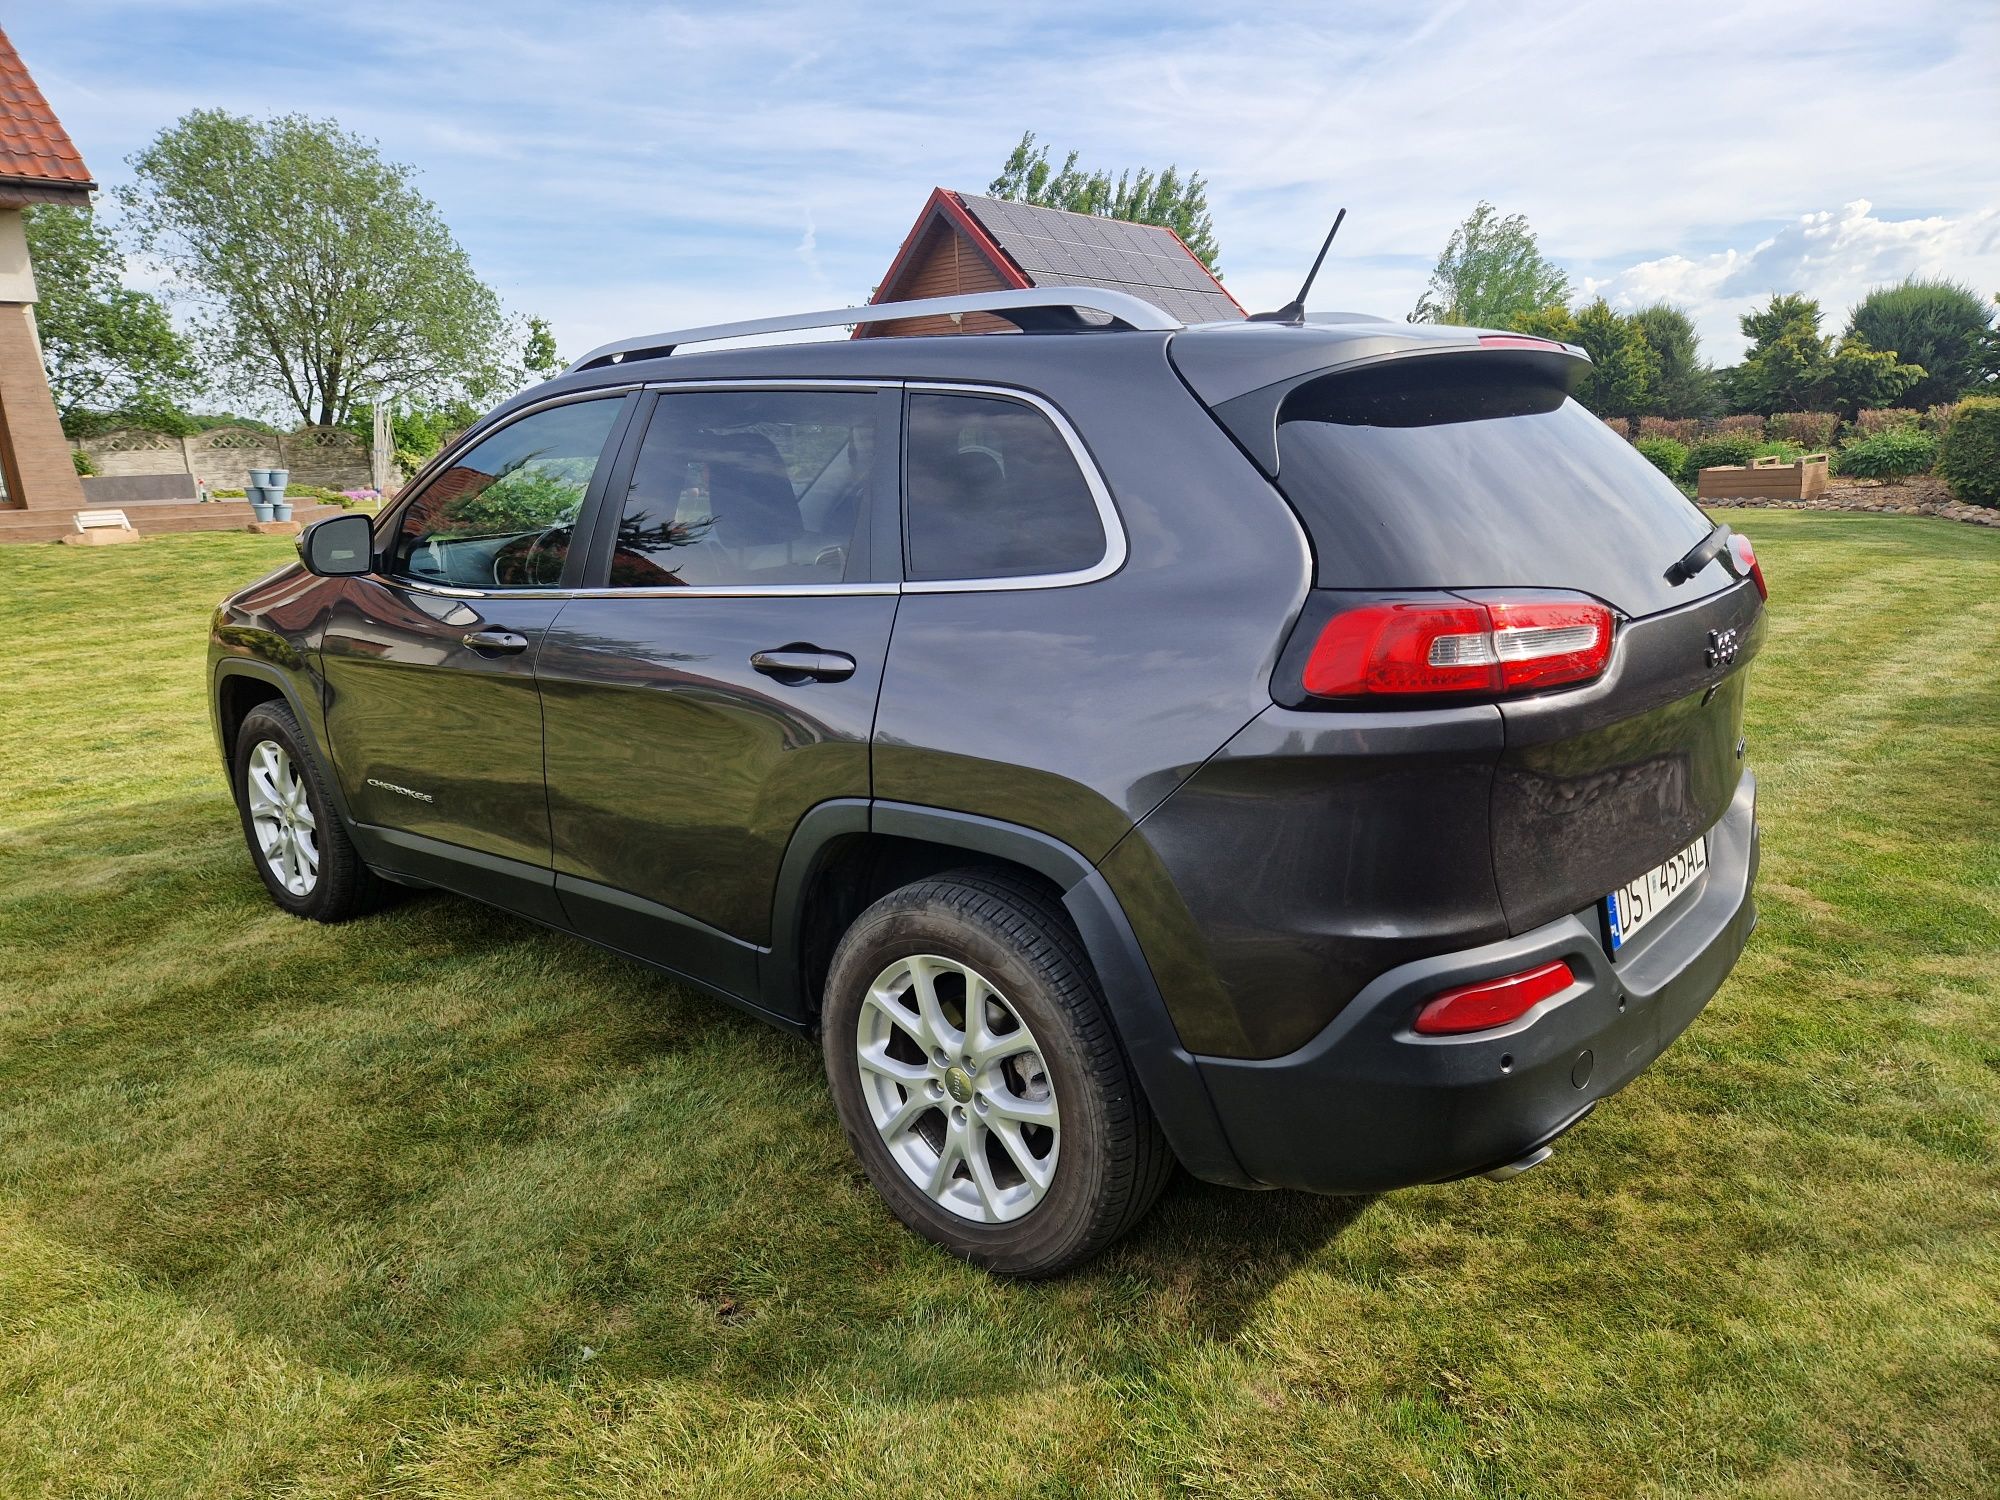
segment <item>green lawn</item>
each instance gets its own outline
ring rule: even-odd
[[[0,1494],[1493,1495],[1995,1495],[2000,1473],[2000,534],[1918,518],[1760,512],[1744,516],[1776,591],[1775,632],[1755,675],[1749,744],[1764,787],[1763,924],[1738,972],[1683,1041],[1531,1175],[1346,1202],[1175,1185],[1141,1233],[1096,1266],[1053,1285],[1001,1284],[918,1243],[888,1220],[852,1164],[823,1094],[815,1051],[587,947],[453,898],[421,896],[356,926],[322,929],[278,914],[251,873],[209,738],[200,673],[209,607],[231,588],[288,557],[289,543],[244,535],[162,539],[126,549],[0,548]]]

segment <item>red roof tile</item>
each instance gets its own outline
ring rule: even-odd
[[[84,162],[4,32],[0,31],[0,180],[69,186],[86,191],[96,186]]]

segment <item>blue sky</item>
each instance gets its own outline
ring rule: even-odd
[[[1739,312],[1776,290],[1819,295],[1835,319],[1867,286],[1917,271],[2000,289],[2000,6],[1989,0],[1721,0],[1658,6],[1550,0],[1228,5],[1011,3],[1003,7],[819,3],[727,6],[352,0],[316,7],[192,0],[59,0],[9,13],[4,24],[102,183],[123,181],[126,157],[189,108],[331,116],[414,165],[481,272],[515,310],[550,317],[566,354],[626,333],[864,300],[933,185],[981,191],[1024,128],[1098,166],[1177,163],[1207,174],[1227,284],[1249,306],[1287,300],[1337,205],[1351,212],[1312,305],[1402,315],[1412,306],[1447,235],[1481,197],[1524,214],[1577,285],[1631,306],[1664,295],[1691,309],[1715,359],[1735,357]]]

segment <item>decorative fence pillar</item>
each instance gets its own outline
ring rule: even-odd
[[[394,461],[393,442],[389,410],[385,404],[379,403],[373,408],[372,437],[370,453],[371,485],[382,495],[389,495],[395,486],[397,475]]]

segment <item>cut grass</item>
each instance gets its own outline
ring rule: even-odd
[[[287,543],[239,535],[159,539],[131,549],[0,548],[0,1494],[1182,1494],[1972,1496],[2000,1491],[2000,687],[2000,535],[1919,519],[1762,512],[1744,517],[1777,590],[1771,642],[1755,669],[1749,737],[1764,796],[1763,925],[1733,979],[1676,1048],[1575,1132],[1544,1170],[1505,1186],[1474,1182],[1347,1202],[1176,1185],[1143,1230],[1096,1266],[1052,1285],[1003,1284],[941,1256],[889,1222],[846,1153],[810,1049],[588,947],[459,900],[429,895],[339,930],[292,921],[268,904],[243,851],[202,705],[202,643],[211,602],[288,554]]]

